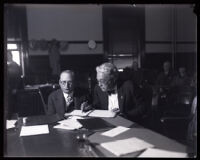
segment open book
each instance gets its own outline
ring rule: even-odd
[[[83,112],[80,110],[73,110],[72,112],[64,114],[66,115],[64,116],[81,116],[85,117],[83,116],[96,117],[115,117],[116,115],[117,114],[113,112],[108,110],[91,110],[87,112]]]

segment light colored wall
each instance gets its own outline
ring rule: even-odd
[[[28,36],[29,40],[34,39],[38,40],[43,39],[50,40],[54,38],[58,40],[77,41],[87,41],[91,39],[99,41],[103,41],[102,5],[55,5],[57,4],[52,5],[42,4],[37,5],[29,4],[27,8]],[[173,41],[174,35],[176,36],[177,41],[196,41],[197,29],[197,23],[196,16],[193,12],[193,8],[189,4],[185,5],[149,4],[145,6],[145,41],[158,41],[162,42],[169,41]],[[82,44],[70,44],[66,52],[61,52],[61,54],[71,55],[78,54],[103,54],[103,43],[97,44],[97,48],[94,50],[89,50],[87,43]],[[173,52],[173,45],[168,43],[159,44],[153,43],[145,43],[145,53],[168,53]],[[177,44],[176,49],[179,52],[191,52],[196,51],[196,44]],[[29,55],[48,55],[47,51],[43,51],[39,50],[35,51],[29,50]],[[174,7],[176,7],[176,19],[174,19]],[[174,21],[177,25],[177,29],[174,28]]]
[[[29,40],[35,39],[36,40],[44,39],[46,40],[50,40],[54,38],[58,40],[73,41],[86,41],[90,40],[103,41],[102,13],[102,6],[98,5],[63,5],[55,5],[57,4],[49,5],[45,4],[33,5],[27,5],[27,14],[28,32],[28,36]],[[82,44],[69,44],[69,49],[65,52],[60,53],[63,54],[103,54],[103,46],[101,42],[101,44],[97,44],[97,48],[94,50],[90,50],[87,44]],[[48,53],[40,50],[34,51],[30,50],[29,53],[31,55],[44,55]]]
[[[157,41],[162,42],[168,42],[166,41],[172,42],[172,43],[146,43],[145,46],[145,52],[148,53],[168,53],[173,52],[173,42],[174,36],[177,42],[181,41],[182,42],[192,42],[196,41],[197,33],[197,21],[196,16],[193,12],[193,8],[190,4],[184,5],[178,5],[172,4],[174,5],[169,5],[163,4],[165,5],[157,4],[153,4],[149,5],[145,5],[145,21],[146,25],[145,27],[146,41],[150,41],[153,42]],[[192,52],[196,51],[196,44],[177,44],[176,47],[176,51],[179,52]],[[176,25],[176,27],[173,26]]]

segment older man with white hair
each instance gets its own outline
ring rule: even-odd
[[[118,71],[115,65],[111,64],[113,63],[104,63],[101,65],[96,67],[98,85],[96,85],[94,89],[93,104],[92,103],[93,108],[99,109],[108,110],[119,113],[131,120],[136,121],[140,120],[145,111],[145,104],[142,97],[138,94],[131,81],[127,81],[121,84],[118,80]]]

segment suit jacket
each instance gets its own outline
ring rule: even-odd
[[[71,103],[67,108],[66,106],[66,102],[63,93],[61,89],[59,89],[51,93],[48,98],[48,105],[47,114],[58,114],[62,116],[67,112],[70,112],[75,109],[80,109],[81,102],[82,103],[89,99],[87,92],[81,89],[75,88],[77,89],[74,89],[73,99],[73,103]]]
[[[131,81],[127,81],[122,84],[117,84],[118,99],[120,112],[125,115],[128,119],[135,121],[139,120],[142,117],[146,110],[145,106],[145,102],[144,99],[136,87],[134,88],[132,83]],[[99,109],[108,110],[108,96],[107,92],[103,92],[99,86],[97,85],[96,84],[94,91],[93,100],[93,104],[92,104],[94,108]]]

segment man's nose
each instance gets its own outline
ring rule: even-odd
[[[66,83],[66,85],[69,89],[70,86],[70,83]]]

